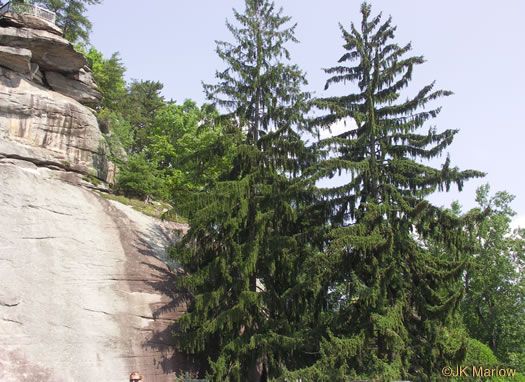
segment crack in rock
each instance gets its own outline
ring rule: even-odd
[[[67,216],[73,216],[73,214],[69,214],[67,213],[61,212],[47,208],[30,204],[27,205],[22,207],[26,207],[36,209],[45,210],[54,213]]]
[[[2,318],[2,321],[10,322],[15,323],[21,325],[25,325],[21,322],[16,320],[6,319],[8,318]]]
[[[19,302],[15,302],[11,303],[3,302],[0,301],[0,306],[9,307],[15,307],[19,305],[21,303]]]
[[[106,315],[113,315],[113,313],[111,313],[103,311],[98,310],[94,310],[87,308],[83,308],[84,310],[97,313],[102,313]]]
[[[47,237],[21,237],[21,239],[30,240],[42,240],[53,239],[57,239],[57,237],[49,236]]]
[[[153,329],[141,328],[134,327],[132,328],[138,331],[145,332],[153,333],[154,331]]]
[[[147,320],[156,321],[166,321],[173,322],[176,320],[171,319],[156,317],[145,316],[141,315],[138,315],[136,316]]]

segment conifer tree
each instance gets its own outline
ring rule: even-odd
[[[302,360],[293,353],[309,342],[300,336],[308,310],[308,299],[295,297],[314,289],[305,276],[304,263],[314,248],[307,243],[316,234],[308,231],[309,224],[303,211],[308,208],[311,194],[298,185],[297,178],[309,156],[297,131],[303,124],[309,95],[300,90],[306,81],[302,71],[295,65],[289,64],[288,42],[295,42],[294,26],[288,26],[289,20],[267,0],[246,0],[244,13],[234,12],[237,25],[226,23],[236,42],[217,42],[217,53],[226,64],[226,70],[215,73],[219,83],[204,86],[208,98],[228,112],[224,117],[238,128],[228,136],[235,140],[235,152],[232,168],[225,172],[215,185],[192,197],[186,209],[190,216],[190,230],[175,250],[176,257],[190,274],[181,279],[180,285],[186,288],[194,298],[187,312],[178,322],[181,331],[175,334],[180,349],[193,354],[207,355],[207,378],[216,381],[241,381],[258,380],[263,373],[269,376],[279,375],[285,366]]]
[[[458,130],[446,130],[440,133],[431,127],[426,134],[417,132],[428,120],[437,116],[441,108],[425,109],[429,102],[452,93],[434,89],[434,83],[426,86],[406,101],[399,101],[400,93],[410,84],[414,67],[425,62],[422,56],[406,57],[412,45],[399,46],[393,41],[395,29],[390,18],[383,22],[381,14],[372,18],[370,4],[361,5],[362,21],[359,29],[353,23],[348,31],[341,26],[346,53],[339,60],[339,65],[325,70],[329,77],[326,88],[339,83],[357,83],[357,91],[343,96],[323,98],[316,101],[318,107],[329,112],[316,120],[320,127],[327,127],[342,119],[354,119],[356,128],[320,142],[319,147],[333,154],[312,169],[312,178],[319,179],[341,173],[348,178],[344,185],[323,190],[331,214],[332,230],[329,237],[326,254],[330,262],[329,293],[336,296],[338,308],[329,313],[326,337],[319,346],[320,358],[314,365],[301,371],[302,375],[318,380],[338,380],[344,376],[390,380],[403,378],[426,379],[453,359],[462,358],[464,349],[461,339],[455,342],[451,333],[461,292],[459,279],[463,265],[460,221],[453,216],[432,206],[424,197],[438,190],[448,190],[453,183],[461,190],[464,180],[484,174],[473,170],[463,171],[451,167],[448,156],[440,170],[424,164],[423,160],[437,158],[451,143]],[[447,253],[432,253],[421,243],[429,235],[443,243]]]
[[[131,124],[131,137],[132,145],[130,149],[132,153],[138,153],[144,151],[148,143],[148,138],[154,125],[156,113],[166,105],[166,102],[161,94],[164,85],[157,81],[144,80],[139,81],[133,80],[127,87],[127,94],[120,104],[120,110],[123,115]]]

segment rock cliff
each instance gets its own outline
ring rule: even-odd
[[[52,24],[34,17],[7,14],[2,20],[0,28],[0,154],[6,157],[28,160],[38,165],[52,165],[63,170],[92,175],[110,183],[114,182],[115,168],[108,158],[108,147],[99,128],[93,111],[84,105],[94,105],[102,98],[102,94],[96,87],[84,56],[74,50],[73,45],[59,35],[59,29]]]
[[[174,288],[174,276],[165,263],[165,247],[178,238],[175,229],[184,230],[184,226],[159,221],[118,203],[106,200],[87,187],[86,176],[95,176],[107,182],[114,180],[114,167],[108,159],[108,150],[92,110],[84,105],[96,102],[102,96],[93,82],[85,60],[60,34],[60,30],[47,22],[26,16],[7,15],[0,22],[0,228],[0,380],[5,381],[83,381],[88,374],[92,380],[124,381],[132,370],[141,370],[148,382],[173,381],[173,373],[191,362],[173,350],[170,337],[171,325],[184,312],[184,301]]]

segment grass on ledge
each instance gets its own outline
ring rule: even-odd
[[[142,200],[129,198],[122,195],[117,195],[105,193],[98,191],[96,191],[100,196],[108,200],[116,201],[122,204],[130,206],[134,209],[146,215],[158,218],[161,218],[163,213],[167,210],[173,208],[168,204],[161,201],[155,201],[152,203],[147,203]],[[186,219],[176,214],[175,215],[165,219],[166,220],[175,222],[180,223],[187,223]]]

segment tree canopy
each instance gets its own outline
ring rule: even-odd
[[[355,88],[346,95],[315,100],[316,107],[329,113],[316,118],[317,125],[327,128],[343,118],[353,118],[357,127],[319,143],[319,148],[327,158],[309,170],[313,179],[330,177],[337,173],[346,174],[345,185],[321,190],[330,213],[331,232],[328,238],[326,253],[330,267],[328,293],[338,296],[338,308],[329,314],[328,334],[319,350],[322,356],[316,364],[305,371],[317,380],[342,377],[395,379],[428,376],[439,372],[438,367],[464,355],[465,347],[447,340],[452,336],[456,312],[461,298],[460,277],[464,266],[460,221],[431,205],[424,197],[439,189],[448,189],[454,182],[461,190],[464,180],[484,175],[480,172],[452,168],[448,157],[440,170],[423,164],[422,160],[436,158],[450,145],[457,130],[449,130],[439,133],[432,127],[424,134],[419,133],[425,122],[438,115],[440,108],[426,109],[427,104],[452,92],[435,89],[434,82],[424,87],[412,98],[399,102],[400,94],[410,83],[414,67],[425,62],[422,56],[407,56],[412,45],[400,46],[394,42],[395,27],[390,18],[383,20],[382,15],[373,16],[370,4],[364,3],[361,7],[362,20],[360,25],[351,24],[348,30],[341,26],[345,52],[337,65],[324,71],[330,75],[326,83],[326,89],[338,84],[356,83]],[[447,255],[431,253],[421,242],[430,235],[447,247]]]
[[[56,25],[63,29],[65,38],[72,42],[77,42],[80,40],[87,42],[89,41],[89,34],[92,28],[92,24],[86,16],[85,14],[87,10],[86,6],[91,5],[100,4],[103,0],[30,0],[30,3],[39,5],[55,13],[56,15]]]
[[[519,229],[512,231],[510,227],[511,217],[515,214],[509,206],[514,197],[506,192],[499,192],[490,197],[490,187],[486,185],[478,189],[476,200],[480,207],[467,214],[480,214],[481,218],[473,221],[470,230],[472,237],[474,250],[464,277],[465,298],[462,303],[462,310],[465,323],[470,335],[480,341],[487,344],[498,358],[515,367],[525,367],[525,359],[523,345],[525,341],[525,280],[523,272],[525,261],[525,229]]]
[[[309,95],[300,89],[307,82],[297,65],[288,64],[289,55],[286,44],[294,41],[294,26],[288,26],[289,20],[267,0],[247,0],[245,11],[241,13],[234,10],[236,24],[226,23],[235,43],[217,42],[217,52],[226,64],[226,69],[217,73],[218,84],[204,86],[209,99],[228,111],[223,117],[236,127],[230,135],[234,147],[232,164],[212,187],[192,196],[190,230],[176,249],[175,255],[189,273],[179,282],[192,295],[192,302],[186,314],[178,321],[181,331],[175,334],[179,349],[195,354],[207,354],[207,378],[216,381],[235,381],[258,380],[262,373],[268,377],[278,377],[287,363],[294,362],[293,349],[303,346],[299,326],[307,307],[297,296],[299,291],[298,286],[306,282],[301,266],[310,251],[301,222],[300,211],[306,193],[296,182],[307,153],[298,131],[303,125]]]

